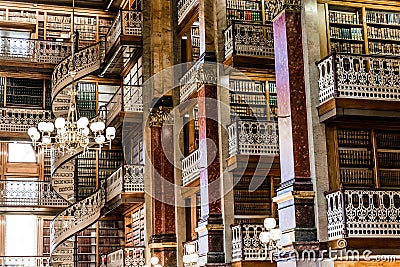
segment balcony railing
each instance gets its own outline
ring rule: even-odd
[[[36,181],[8,180],[0,180],[0,205],[10,207],[32,206],[37,207],[66,207],[70,204],[58,195],[51,187],[50,182]]]
[[[199,249],[198,240],[193,240],[191,241],[186,242],[183,244],[184,250],[184,257],[190,257],[190,255],[195,254],[198,256]],[[185,267],[194,266],[198,266],[197,263],[192,262],[191,263],[189,259],[187,264],[185,261],[184,259],[184,265]]]
[[[183,186],[187,185],[193,181],[200,176],[200,151],[196,150],[188,156],[182,160],[182,182]]]
[[[400,191],[391,190],[354,189],[350,190],[344,190],[331,193],[326,196],[328,205],[327,215],[328,217],[328,236],[329,240],[334,240],[348,237],[365,238],[397,238],[400,234]]]
[[[120,10],[115,18],[113,23],[111,27],[106,36],[106,46],[105,50],[107,54],[116,42],[118,38],[122,35],[142,36],[142,13],[137,11],[131,10]]]
[[[50,260],[48,257],[32,256],[0,256],[0,266],[4,266],[25,267],[50,267]]]
[[[42,63],[57,64],[66,57],[71,54],[71,43],[63,42],[51,41],[32,39],[28,39],[5,37],[3,35],[0,39],[0,58],[4,60],[11,60],[28,61],[38,63]]]
[[[270,57],[274,57],[274,44],[273,29],[272,25],[247,24],[243,23],[234,22],[224,31],[225,37],[225,57],[226,59],[233,55],[252,56]]]
[[[400,59],[397,57],[391,57],[368,55],[363,55],[343,54],[337,53],[329,56],[317,64],[319,69],[319,102],[323,103],[331,99],[336,98],[370,99],[371,100],[400,100]]]
[[[108,201],[112,199],[116,196],[120,194],[126,192],[124,193],[144,192],[144,165],[125,165],[121,167],[116,171],[109,177],[107,179],[106,200]]]
[[[126,248],[120,249],[114,252],[101,256],[103,257],[101,267],[142,267],[145,265],[145,248],[143,247],[132,247],[130,248]]]
[[[180,102],[183,102],[189,97],[203,84],[217,84],[216,71],[216,65],[214,64],[205,63],[204,60],[199,60],[186,72],[180,80]]]
[[[277,122],[263,121],[247,121],[239,120],[228,126],[229,144],[229,156],[231,157],[238,154],[247,155],[265,155],[274,156],[279,154],[279,147],[278,126]]]
[[[232,227],[232,261],[253,260],[266,260],[265,248],[263,243],[259,240],[259,235],[264,229],[263,225],[258,225],[247,224],[243,225],[237,225]]]
[[[182,24],[181,23],[188,14],[199,2],[198,0],[179,0],[178,3],[178,24]]]
[[[142,86],[135,86],[125,85],[119,88],[110,100],[106,105],[107,123],[110,123],[121,111],[130,112],[143,112]]]
[[[26,133],[29,127],[33,125],[37,125],[39,122],[43,121],[48,122],[52,119],[51,115],[51,111],[45,110],[24,109],[14,108],[0,108],[0,131],[15,132],[22,132]]]

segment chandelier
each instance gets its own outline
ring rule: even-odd
[[[67,153],[71,155],[83,150],[83,153],[96,144],[98,145],[98,150],[100,150],[103,146],[108,144],[111,149],[111,142],[114,140],[116,131],[114,127],[107,127],[105,130],[105,123],[102,121],[94,121],[90,123],[87,117],[79,117],[76,101],[77,96],[79,92],[75,83],[74,78],[76,74],[75,67],[75,50],[74,46],[76,34],[74,31],[72,50],[72,59],[73,61],[71,73],[72,81],[72,87],[67,91],[67,95],[70,97],[68,113],[66,120],[63,116],[56,119],[54,124],[51,122],[41,122],[35,127],[28,128],[28,134],[32,141],[34,147],[41,146],[45,148],[52,146],[57,152],[61,152],[63,154]],[[73,1],[73,11],[72,26],[74,23],[74,0]]]

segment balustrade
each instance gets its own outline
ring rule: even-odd
[[[378,238],[382,237],[389,238],[396,238],[400,233],[400,192],[391,190],[380,190],[354,189],[346,190],[339,191],[326,195],[328,206],[327,212],[328,222],[328,234],[329,240],[334,240],[349,237],[353,237]]]
[[[124,192],[128,193],[137,192],[144,192],[144,172],[143,174],[144,166],[142,165],[125,165],[116,171],[112,175],[107,178],[107,187],[106,191],[107,193],[107,197],[106,202],[112,199],[116,196]]]
[[[251,155],[266,155],[275,156],[279,154],[279,147],[278,126],[277,122],[263,121],[247,121],[239,120],[228,126],[229,144],[229,156],[231,157],[238,154]]]
[[[226,59],[233,55],[251,56],[274,57],[273,29],[272,25],[268,25],[250,24],[234,22],[224,31],[225,39],[225,57]]]
[[[178,24],[180,24],[193,8],[199,3],[198,0],[179,0],[178,3]]]
[[[141,267],[145,265],[145,248],[143,247],[131,247],[129,248],[123,248],[111,253],[110,253],[102,257],[106,257],[106,260],[102,259],[102,267]]]
[[[259,238],[260,233],[265,230],[263,225],[243,224],[245,225],[237,225],[232,227],[232,261],[253,260],[265,260],[266,258],[265,247]]]
[[[71,54],[71,43],[52,41],[32,39],[26,39],[0,36],[0,58],[7,60],[18,60],[35,62],[40,63],[58,64],[63,59]]]
[[[50,182],[36,181],[7,180],[6,180],[0,180],[0,202],[1,206],[31,206],[40,207],[44,206],[57,207],[66,207],[70,204],[58,195],[51,187]]]
[[[196,150],[188,156],[182,160],[182,180],[183,186],[187,185],[193,181],[200,176],[200,150]]]
[[[334,53],[318,63],[319,75],[319,102],[323,103],[333,98],[347,98],[360,99],[383,100],[400,100],[400,59],[396,57],[367,55],[358,55]]]
[[[130,10],[120,10],[115,18],[111,27],[109,31],[106,36],[106,46],[105,50],[107,54],[116,42],[121,35],[142,36],[142,13],[138,11]]]
[[[49,257],[31,256],[0,256],[0,266],[5,266],[26,267],[50,267],[50,261]]]
[[[43,121],[48,122],[52,120],[51,112],[47,110],[22,109],[14,108],[0,108],[0,131],[13,132],[21,132],[26,133],[29,127],[33,125],[37,125],[39,122]]]

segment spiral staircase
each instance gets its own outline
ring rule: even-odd
[[[52,151],[51,174],[51,183],[53,188],[59,195],[70,203],[70,206],[58,214],[51,223],[50,228],[50,259],[54,267],[74,267],[74,235],[90,226],[106,214],[105,202],[106,203],[107,182],[100,185],[97,191],[78,202],[74,202],[75,198],[74,192],[76,177],[74,159],[83,152],[83,149],[78,149],[72,154],[63,154]],[[77,51],[74,55],[74,61],[72,55],[65,58],[55,67],[52,76],[52,111],[56,117],[66,117],[68,113],[70,96],[68,94],[73,82],[77,82],[86,76],[92,74],[98,74],[104,70],[104,66],[109,66],[111,62],[107,62],[107,54],[112,53],[112,49],[106,50],[107,45],[116,45],[106,41],[111,39],[107,37],[106,40],[94,44]],[[140,31],[134,31],[135,34],[141,33],[142,26],[141,19],[141,15],[130,16],[141,12],[130,12],[120,11],[109,32],[112,36],[112,39],[115,43],[119,35],[123,35],[125,30],[132,28],[140,29]],[[115,183],[120,184],[125,184],[117,180],[109,182],[114,184],[108,185],[116,188]],[[120,180],[125,179],[122,173]],[[116,58],[111,56],[113,60]]]

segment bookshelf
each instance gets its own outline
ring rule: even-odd
[[[78,200],[82,199],[86,197],[95,192],[96,188],[96,151],[91,150],[79,155],[77,158],[77,162],[76,167],[77,165],[78,183]]]
[[[122,166],[123,160],[123,151],[121,150],[106,150],[102,149],[98,154],[98,181],[104,181],[114,172]]]
[[[115,220],[102,220],[98,221],[97,226],[98,248],[98,259],[101,259],[101,255],[105,255],[116,250],[120,249],[125,243],[124,226],[124,222],[122,218]]]
[[[50,256],[50,224],[53,218],[51,217],[38,217],[38,224],[40,229],[38,229],[41,234],[39,235],[41,239],[39,242],[39,246],[37,246],[42,248],[41,254],[39,250],[39,252],[41,256],[48,257]]]
[[[36,11],[26,10],[9,9],[8,12],[8,20],[12,22],[21,22],[25,23],[36,24],[37,22],[37,16]],[[4,17],[2,16],[0,15],[0,17]]]
[[[38,79],[14,78],[6,78],[6,107],[13,106],[19,106],[38,107],[43,108],[43,98],[44,84],[44,80]]]
[[[69,14],[57,14],[47,13],[46,20],[46,40],[62,41],[66,42],[70,41],[71,37],[71,15]]]
[[[275,81],[258,81],[246,80],[232,79],[229,81],[230,91],[230,101],[232,120],[237,116],[243,119],[252,119],[259,118],[270,119],[277,116],[276,86]]]
[[[81,231],[77,234],[78,238],[78,267],[95,267],[96,265],[96,225],[94,224],[84,230]]]
[[[192,53],[192,59],[193,61],[197,61],[199,59],[200,53],[200,30],[199,25],[198,23],[194,23],[192,26],[191,31],[191,35]]]
[[[227,23],[228,25],[232,24],[232,21],[246,22],[251,23],[255,23],[259,24],[263,23],[263,4],[261,0],[227,0],[226,5],[227,13],[226,11],[227,19]]]
[[[378,131],[377,129],[376,134],[377,156],[378,160],[377,164],[379,168],[378,170],[379,182],[380,187],[400,187],[400,134],[396,131],[383,131],[385,130]]]
[[[112,25],[113,21],[113,19],[109,18],[99,17],[98,22],[98,30],[99,40],[100,40],[106,36],[108,32]]]
[[[5,77],[0,77],[0,107],[4,107],[5,105],[5,100],[4,95],[5,91],[6,79]]]
[[[74,30],[79,32],[79,48],[85,47],[90,45],[96,42],[97,38],[97,22],[96,17],[86,16],[75,16],[74,19]]]
[[[125,217],[125,244],[127,247],[140,246],[145,246],[145,209],[143,205],[135,210],[129,215]]]
[[[93,83],[78,83],[78,88],[77,105],[80,115],[89,118],[89,119],[95,117],[97,113],[96,110],[96,90],[97,92],[96,86],[97,88],[96,83],[92,82]]]

